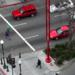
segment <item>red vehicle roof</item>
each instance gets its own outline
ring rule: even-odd
[[[68,25],[63,25],[61,28],[62,31],[69,30],[69,29]]]
[[[50,37],[52,38],[57,36],[58,35],[56,31],[57,30],[51,30],[50,33]]]
[[[26,6],[23,6],[22,9],[26,11],[31,9],[35,9],[35,5],[34,4],[30,4]]]
[[[69,26],[68,25],[64,25],[60,27],[61,28],[51,30],[50,33],[50,37],[53,38],[58,36],[59,35],[57,31],[59,29],[61,29],[63,31],[69,30]]]

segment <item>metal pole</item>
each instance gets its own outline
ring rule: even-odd
[[[21,70],[21,64],[19,64],[20,71],[20,75],[22,75]]]
[[[1,57],[1,65],[3,65],[3,61]]]
[[[3,56],[4,66],[3,64],[4,69],[8,68],[6,66],[5,60],[5,58],[4,54],[5,56],[4,51],[3,44],[1,44],[2,46],[2,52]]]
[[[49,46],[50,42],[50,34],[49,36],[50,28],[50,0],[45,0],[45,4],[46,8],[45,6],[46,10],[46,39],[47,45],[46,54],[47,52],[46,62],[49,63],[51,62],[50,54],[50,50]]]
[[[11,66],[12,68],[12,75],[14,75],[13,72],[13,66]]]
[[[22,75],[21,63],[21,53],[19,53],[19,62],[20,74],[18,75]]]

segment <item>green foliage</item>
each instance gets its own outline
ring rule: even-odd
[[[52,56],[52,57],[57,59],[56,62],[59,66],[60,65],[62,64],[64,60],[70,60],[74,58],[75,58],[75,40],[73,40],[70,45],[70,47],[73,47],[71,51],[69,48],[66,48],[67,44],[68,43],[60,44],[56,44],[55,47],[50,50],[50,56]],[[46,53],[46,50],[43,51]]]
[[[65,49],[67,47],[65,45],[67,44],[57,44],[56,43],[55,48],[61,49]]]
[[[50,52],[50,54],[52,57],[56,57],[56,49],[54,48],[52,48]]]
[[[63,61],[63,60],[62,56],[58,58],[57,63],[58,65],[62,65]]]

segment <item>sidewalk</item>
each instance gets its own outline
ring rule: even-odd
[[[59,67],[57,67],[54,63],[54,62],[53,58],[51,64],[47,64],[45,61],[45,57],[46,57],[44,53],[42,51],[38,51],[38,52],[26,54],[22,54],[22,60],[21,58],[22,64],[22,75],[56,75],[56,73],[59,69]],[[14,69],[15,73],[19,75],[19,66],[18,61],[19,59],[17,55],[16,58],[16,68]],[[39,66],[37,69],[36,66],[36,65],[38,58],[42,61],[42,67],[40,70]]]
[[[6,5],[9,5],[19,3],[22,1],[20,0],[6,0]]]
[[[64,65],[60,67],[56,66],[57,65],[53,62],[55,62],[51,57],[52,62],[51,60],[51,64],[50,62],[49,64],[45,62],[46,55],[41,51],[37,51],[37,52],[28,53],[24,54],[22,54],[22,59],[21,57],[22,64],[21,65],[22,75],[56,75],[56,73],[61,73],[58,75],[73,75],[70,73],[74,73],[72,74],[75,75],[74,69],[75,67],[75,60],[71,60],[73,61],[66,63],[68,64],[64,64]],[[12,67],[9,65],[8,64],[9,71],[8,73],[6,69],[3,69],[2,65],[0,65],[0,74],[3,75],[12,75]],[[19,64],[18,65],[19,57],[20,56],[12,56],[15,57],[16,61],[16,68],[13,69],[13,75],[19,75],[20,71]],[[36,66],[38,58],[41,60],[42,64],[42,68],[40,70],[39,66],[37,69]]]
[[[20,4],[22,4],[22,2],[29,2],[31,0],[1,0],[0,3],[0,8],[2,8],[15,5]]]
[[[51,63],[47,64],[45,61],[46,56],[45,55],[42,51],[37,51],[39,52],[35,52],[24,54],[23,53],[21,58],[22,64],[21,63],[22,70],[22,75],[56,75],[56,71],[57,73],[59,71],[59,67],[58,67],[54,64],[54,60],[52,58],[51,61],[52,59]],[[16,61],[16,68],[13,69],[13,75],[19,75],[20,70],[18,62],[19,58],[18,56],[15,57]],[[5,69],[1,69],[5,72],[7,73],[2,75],[12,75],[12,67],[9,65],[8,64],[9,71],[8,73]],[[42,68],[40,70],[39,66],[37,69],[36,66],[38,58],[41,60],[42,64]]]

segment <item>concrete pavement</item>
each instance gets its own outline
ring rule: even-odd
[[[46,56],[43,51],[38,51],[36,52],[29,53],[25,54],[22,54],[22,60],[21,58],[22,64],[22,75],[56,75],[56,73],[59,73],[59,75],[75,75],[74,69],[75,65],[75,60],[73,60],[69,62],[68,62],[62,66],[58,67],[55,63],[55,62],[51,57],[52,62],[51,60],[51,63],[46,63],[45,60]],[[18,62],[19,58],[18,56],[14,57],[16,58],[16,68],[14,69],[14,73],[19,75],[20,70],[19,72],[19,66]],[[39,66],[37,69],[36,66],[38,58],[41,60],[42,64],[42,68],[40,70]]]
[[[2,6],[0,7],[9,5],[20,2],[22,1],[18,0],[0,0],[0,6]]]
[[[39,58],[45,56],[44,55],[43,53],[43,56],[41,56],[41,53],[43,52],[39,51],[37,52],[33,52],[35,53],[31,52],[33,53],[22,54],[22,58],[21,59],[22,63],[21,68],[22,66],[22,75],[55,75],[56,71],[54,70],[54,71],[50,69],[51,68],[52,68],[53,67],[49,65],[51,64],[46,64],[41,60],[44,60]],[[19,75],[19,71],[20,73],[19,69],[20,70],[18,62],[19,58],[18,56],[15,57],[16,61],[16,68],[13,69],[13,75]],[[6,73],[2,75],[12,75],[12,70],[11,66],[7,64],[9,68],[9,72],[8,73],[5,69],[1,69]],[[36,66],[38,58],[42,61],[42,67],[40,70],[39,66],[37,69]],[[58,69],[57,68],[55,65],[54,68],[54,69]],[[39,54],[40,52],[40,56]],[[48,68],[49,66],[50,68]],[[39,55],[39,56],[38,57],[38,55]],[[13,57],[14,57],[14,56],[13,55]]]
[[[52,61],[50,65],[50,63],[48,64],[44,61],[42,60],[45,60],[45,56],[46,57],[44,53],[41,51],[37,51],[39,52],[33,52],[35,53],[31,52],[33,53],[22,54],[22,59],[21,57],[22,64],[21,62],[22,71],[22,75],[56,75],[56,73],[59,69],[59,67],[58,67],[54,64],[54,60],[52,59],[51,58]],[[19,58],[18,56],[15,57],[16,61],[16,68],[13,69],[13,75],[19,75],[19,71],[20,73],[19,69],[20,70],[18,62]],[[41,60],[42,64],[42,68],[40,70],[39,66],[37,69],[36,67],[38,58]],[[12,69],[10,65],[8,65],[9,68],[9,72],[5,72],[7,73],[4,75],[12,75]],[[4,69],[3,71],[5,71]]]
[[[16,3],[21,2],[21,0],[5,0],[7,5]]]
[[[22,59],[21,60],[22,61],[22,75],[56,75],[57,70],[58,71],[59,67],[56,66],[53,61],[53,59],[52,59],[52,62],[51,62],[52,64],[47,64],[47,63],[45,63],[45,61],[42,61],[45,60],[45,58],[46,57],[45,54],[42,51],[34,52],[34,53],[32,52],[32,53],[28,53],[28,54],[22,54]],[[15,57],[16,58],[16,68],[14,69],[15,74],[18,74],[19,75],[19,73],[20,71],[19,71],[19,64],[18,64],[18,60],[19,60],[18,56]],[[39,57],[40,60],[41,60],[42,63],[42,68],[41,69],[38,67],[38,68],[36,68],[37,61]],[[53,64],[53,65],[52,65]]]
[[[51,63],[46,63],[45,61],[46,55],[42,52],[44,51],[36,51],[38,52],[26,53],[22,54],[21,61],[22,61],[21,65],[22,69],[22,73],[21,71],[22,75],[56,75],[56,73],[59,73],[59,75],[75,75],[74,69],[75,65],[75,61],[74,63],[75,60],[73,60],[70,62],[66,64],[61,67],[58,67],[55,63],[55,62],[51,57],[52,62],[51,60]],[[20,71],[19,64],[18,65],[19,57],[20,56],[13,56],[11,57],[15,57],[16,61],[16,68],[13,69],[13,75],[19,75]],[[2,75],[12,75],[12,69],[10,65],[8,65],[9,69],[9,72],[7,72],[5,68],[4,70],[0,64],[0,74],[2,71]],[[37,69],[36,66],[38,58],[41,60],[42,64],[42,68],[40,70],[39,66]]]

